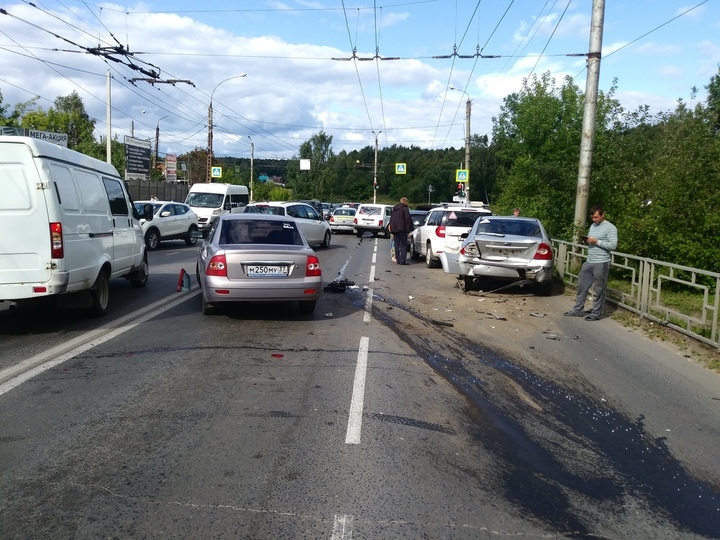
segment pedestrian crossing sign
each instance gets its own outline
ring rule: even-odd
[[[395,166],[395,173],[398,174],[406,174],[406,163],[396,163]]]
[[[213,166],[211,169],[211,177],[214,178],[222,178],[222,167],[217,166]]]
[[[469,171],[465,169],[457,169],[456,172],[456,182],[468,182],[469,180]]]

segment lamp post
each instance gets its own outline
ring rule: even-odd
[[[130,136],[133,137],[134,137],[134,117],[131,118],[130,127]],[[144,110],[139,114],[144,114],[147,112]]]
[[[373,203],[376,204],[377,184],[377,175],[378,153],[378,137],[383,131],[379,131],[376,135],[375,131],[372,131],[375,137],[374,160],[373,188]]]
[[[253,166],[254,168],[254,144],[251,137],[248,135],[249,140],[250,138],[251,148],[250,173],[250,202],[254,201],[253,193],[254,173]]]
[[[469,180],[470,160],[470,133],[471,111],[471,99],[468,93],[460,88],[450,87],[450,89],[462,92],[467,96],[466,109],[466,125],[465,148],[465,168],[468,172],[467,181],[465,187],[465,196],[466,204],[469,204],[470,200],[469,188],[470,184]]]
[[[212,131],[213,127],[213,111],[212,102],[215,90],[224,82],[237,78],[245,77],[247,73],[243,73],[227,78],[219,82],[212,91],[208,111],[208,137],[207,160],[207,167],[206,184],[211,181],[212,160],[213,150],[213,135]]]

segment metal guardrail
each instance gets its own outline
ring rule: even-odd
[[[719,314],[720,310],[720,273],[712,272],[618,252],[612,252],[610,276],[606,300],[630,311],[710,345],[720,348]],[[556,267],[564,282],[576,286],[580,268],[587,256],[587,246],[552,238]],[[681,309],[672,305],[672,296],[684,293],[692,309]]]

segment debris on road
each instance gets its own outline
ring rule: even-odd
[[[347,289],[355,285],[355,283],[344,278],[338,278],[325,286],[323,290],[330,292],[346,292]]]

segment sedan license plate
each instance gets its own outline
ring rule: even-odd
[[[249,277],[267,277],[288,276],[288,267],[283,265],[246,265],[246,275]]]

